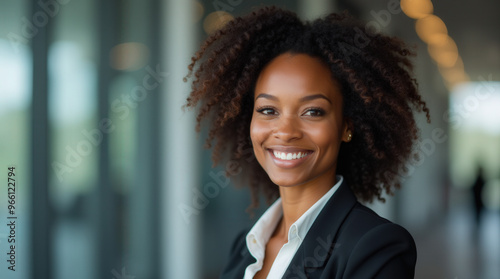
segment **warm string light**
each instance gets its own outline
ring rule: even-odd
[[[407,16],[416,20],[415,25],[416,32],[421,40],[427,44],[428,51],[431,57],[436,63],[443,78],[446,82],[449,88],[451,88],[460,83],[469,81],[469,77],[464,70],[463,62],[458,52],[457,46],[454,40],[448,35],[448,31],[444,22],[437,16],[433,14],[433,3],[429,0],[401,0],[400,5],[402,10]]]
[[[416,20],[415,25],[416,32],[421,40],[426,43],[429,54],[436,63],[440,72],[448,87],[451,88],[460,83],[469,81],[469,77],[464,70],[463,62],[458,52],[457,46],[454,40],[448,35],[448,31],[444,22],[437,16],[433,14],[434,10],[433,3],[429,0],[401,0],[400,5],[403,12],[409,17]],[[218,10],[207,15],[203,22],[203,27],[206,33],[210,34],[221,28],[228,22],[234,18],[230,13],[222,10]],[[204,12],[203,4],[197,2],[196,10],[198,19]]]
[[[218,1],[214,1],[213,4],[215,11],[207,14],[203,20],[203,28],[206,34],[211,34],[225,26],[228,22],[234,19],[234,16],[230,12],[234,10],[237,6],[241,4],[241,1],[230,1],[226,3]],[[196,1],[195,4],[196,22],[200,20],[204,16],[205,12],[205,8],[200,1]]]
[[[203,27],[206,33],[210,34],[217,30],[222,28],[223,26],[234,18],[230,13],[223,11],[216,11],[207,15],[203,23]]]

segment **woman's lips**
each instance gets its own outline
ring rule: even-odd
[[[294,151],[295,152],[289,151],[282,151],[271,149],[267,149],[271,157],[276,165],[283,168],[293,168],[299,165],[307,159],[313,152],[308,150]]]

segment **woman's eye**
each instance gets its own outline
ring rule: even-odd
[[[265,115],[275,115],[276,113],[276,111],[274,109],[270,108],[261,108],[256,111],[258,112]]]
[[[324,110],[320,109],[311,109],[307,110],[304,114],[306,116],[310,116],[314,117],[323,116],[325,114]]]

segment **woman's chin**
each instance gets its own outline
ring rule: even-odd
[[[281,187],[286,187],[284,188],[297,186],[304,183],[304,181],[296,179],[276,178],[272,179],[271,179],[273,183]]]

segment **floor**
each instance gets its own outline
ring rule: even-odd
[[[472,212],[467,203],[453,207],[449,212],[446,220],[435,226],[427,232],[415,237],[418,248],[418,258],[415,278],[430,279],[500,279],[500,212],[491,210],[483,213],[480,225],[476,226]]]

